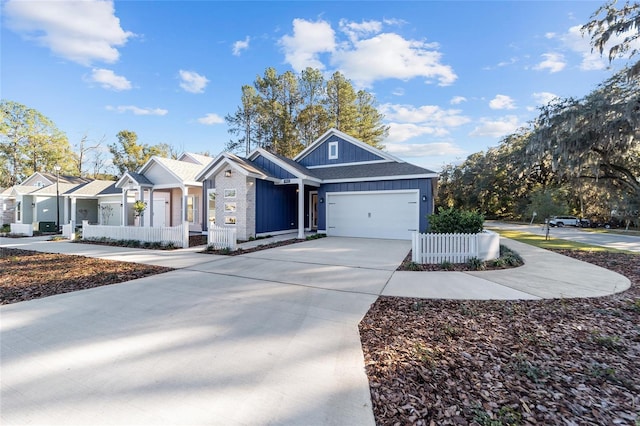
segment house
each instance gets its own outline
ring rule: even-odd
[[[10,223],[35,224],[37,229],[37,224],[46,222],[55,223],[59,220],[61,224],[71,221],[75,223],[82,220],[97,220],[98,207],[96,196],[115,184],[111,181],[96,180],[80,177],[54,174],[42,172],[36,172],[20,184],[7,189],[1,193],[4,212],[3,219]]]
[[[160,227],[180,225],[186,220],[189,224],[189,230],[193,232],[202,232],[201,208],[202,182],[197,182],[196,177],[214,158],[192,153],[184,153],[177,159],[171,159],[154,156],[150,159],[136,172],[125,172],[114,186],[121,191],[120,200],[109,199],[101,202],[101,209],[112,205],[114,217],[119,217],[119,224]],[[134,218],[131,206],[136,199],[147,203],[147,210],[138,218]]]
[[[244,239],[264,235],[297,231],[299,238],[304,238],[304,230],[312,230],[332,236],[410,239],[412,232],[427,229],[427,215],[433,213],[437,173],[406,162],[388,153],[377,149],[335,129],[330,129],[293,159],[289,159],[258,148],[245,159],[230,153],[222,153],[211,162],[195,177],[202,185],[202,196],[207,214],[203,216],[202,228],[207,229],[208,223],[236,227],[238,239]]]

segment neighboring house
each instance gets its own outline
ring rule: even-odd
[[[98,214],[97,195],[115,184],[115,182],[63,175],[56,176],[55,174],[40,172],[36,172],[20,184],[6,190],[1,195],[4,209],[11,212],[7,215],[10,223],[34,224],[37,230],[39,222],[56,222],[59,218],[60,224],[72,222],[77,223],[83,220],[87,220],[96,223]],[[56,207],[60,210],[56,213]],[[59,196],[57,201],[55,195]]]
[[[129,225],[136,224],[140,226],[176,226],[187,220],[190,231],[201,232],[202,182],[197,182],[196,177],[213,158],[191,153],[185,153],[176,160],[153,156],[136,172],[127,172],[116,182],[116,188],[122,192],[119,206],[111,199],[100,202],[102,206],[111,203],[121,223]],[[147,203],[147,209],[140,218],[134,219],[131,205],[134,200],[140,200]],[[120,208],[126,204],[127,208]]]
[[[207,230],[208,223],[236,227],[238,239],[248,239],[256,236],[296,231],[301,239],[305,230],[313,230],[333,236],[409,239],[413,231],[424,231],[427,227],[427,215],[433,213],[434,197],[437,181],[437,173],[408,163],[332,128],[292,160],[258,148],[245,159],[230,153],[222,153],[197,175],[196,180],[202,183],[202,195],[207,213],[203,218],[202,227]]]

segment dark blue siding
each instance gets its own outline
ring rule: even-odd
[[[431,179],[411,179],[388,181],[356,182],[354,183],[335,183],[322,185],[318,190],[318,197],[323,200],[323,204],[319,204],[318,219],[318,229],[322,230],[326,230],[326,192],[333,192],[375,191],[392,190],[419,189],[419,201],[420,205],[419,214],[419,232],[426,232],[428,224],[427,216],[433,212],[433,199]],[[426,196],[426,201],[421,200]]]
[[[359,147],[354,144],[334,136],[321,144],[298,162],[306,167],[311,166],[316,166],[357,162],[383,160],[384,158]],[[338,159],[328,159],[328,143],[338,141]]]
[[[266,171],[273,176],[282,179],[292,179],[297,177],[295,176],[284,169],[261,155],[252,161],[261,168]]]
[[[297,195],[296,190],[297,186],[293,185],[276,185],[272,182],[258,179],[256,181],[256,233],[264,233],[295,229],[297,229]]]

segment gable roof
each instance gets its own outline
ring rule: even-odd
[[[115,184],[115,187],[120,189],[125,187],[130,180],[140,186],[149,187],[153,186],[153,182],[152,182],[145,176],[141,174],[127,171]]]
[[[253,160],[260,155],[266,158],[286,170],[290,173],[298,178],[314,180],[318,180],[318,178],[308,169],[295,161],[279,155],[269,152],[262,148],[256,148],[248,157],[249,160]]]
[[[214,158],[204,155],[195,153],[185,152],[177,159],[180,161],[184,161],[189,162],[198,163],[205,166],[211,162]]]
[[[49,182],[48,185],[55,184],[57,180],[59,183],[80,184],[86,183],[92,181],[93,179],[76,176],[66,175],[58,175],[57,177],[55,173],[41,172],[35,172],[21,183],[21,185],[26,186],[35,186],[33,185],[24,185],[25,183],[38,177],[40,177]]]
[[[389,161],[400,162],[404,162],[404,161],[388,153],[363,142],[334,128],[331,128],[318,138],[300,153],[294,157],[293,161],[298,162],[314,151],[318,147],[328,140],[331,136],[336,136],[348,142],[357,146],[362,149],[370,152]]]
[[[202,181],[211,177],[224,164],[228,164],[242,174],[264,179],[267,178],[275,179],[275,177],[270,175],[270,174],[251,161],[238,156],[229,152],[224,152],[219,155],[204,168],[201,171],[196,177],[196,180]]]
[[[187,161],[183,161],[154,156],[153,155],[138,171],[139,174],[144,175],[145,171],[149,169],[154,163],[159,165],[172,175],[179,181],[183,183],[196,183],[196,177],[206,165],[196,164]]]
[[[75,188],[64,195],[79,197],[94,197],[102,193],[110,187],[115,187],[116,182],[112,181],[99,180],[95,180],[88,183]],[[117,192],[122,192],[119,188]]]

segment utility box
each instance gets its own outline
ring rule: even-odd
[[[39,222],[38,225],[38,230],[41,232],[57,232],[56,226],[55,222]]]

